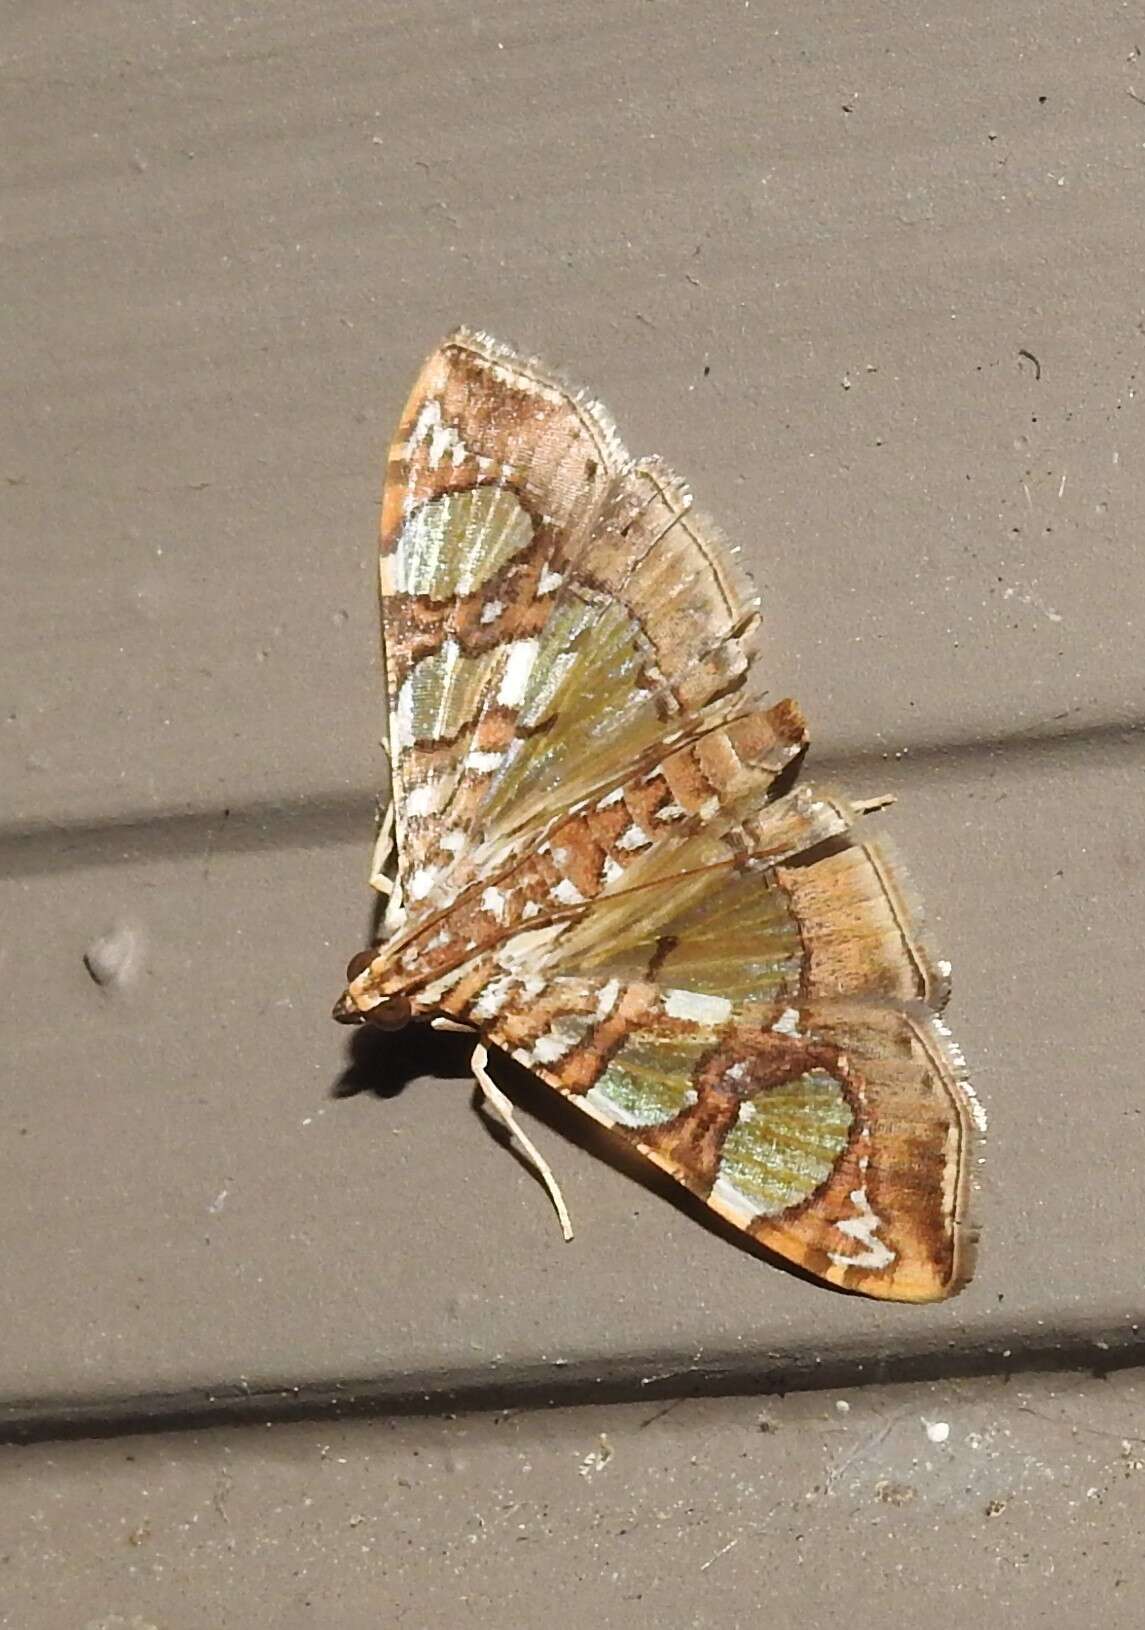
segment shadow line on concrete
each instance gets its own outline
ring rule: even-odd
[[[878,1386],[1081,1372],[1102,1379],[1145,1364],[1145,1335],[1118,1327],[1076,1326],[1049,1337],[1044,1327],[956,1344],[920,1345],[907,1350],[768,1354],[764,1363],[742,1354],[717,1356],[700,1365],[682,1364],[677,1353],[526,1367],[507,1377],[484,1369],[364,1378],[337,1383],[239,1385],[230,1382],[198,1389],[119,1396],[0,1401],[0,1444],[29,1444],[235,1427],[369,1418],[431,1418],[638,1403],[651,1405],[703,1398],[767,1398],[792,1393],[859,1389]]]
[[[367,789],[284,797],[202,809],[159,810],[88,819],[0,824],[0,876],[31,876],[92,867],[200,858],[206,868],[214,855],[296,848],[333,847],[356,841],[366,853],[373,829],[375,795]],[[1084,758],[1110,763],[1145,754],[1145,717],[1068,729],[1042,729],[991,736],[915,743],[893,750],[877,746],[809,755],[806,778],[818,782],[863,778],[909,780],[912,769],[925,769],[928,775],[964,776],[968,767],[1004,760],[1008,767],[1032,768],[1053,756],[1065,766]]]

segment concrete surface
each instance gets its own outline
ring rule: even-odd
[[[903,1612],[939,1572],[950,1624],[965,1591],[1031,1617],[1070,1589],[1117,1625],[1119,1577],[1140,1590],[1140,1485],[1107,1481],[1140,1413],[1141,1003],[1145,852],[1141,562],[1145,64],[1133,16],[1071,3],[930,7],[553,1],[156,8],[120,1],[96,9],[14,7],[2,43],[6,247],[0,273],[7,406],[0,489],[6,593],[0,604],[0,961],[6,1088],[0,1127],[0,1408],[14,1438],[3,1514],[10,1625],[150,1625],[439,1622],[463,1556],[477,1575],[465,1611],[479,1625],[591,1579],[571,1622],[751,1623],[761,1600],[813,1623],[833,1576],[806,1559],[863,1560],[862,1615]],[[610,404],[631,447],[668,456],[748,553],[764,593],[772,694],[795,693],[812,719],[815,773],[902,798],[885,821],[908,855],[957,978],[952,1018],[992,1118],[979,1278],[946,1308],[879,1308],[814,1290],[742,1253],[613,1163],[521,1078],[508,1076],[563,1179],[579,1234],[564,1247],[537,1187],[474,1113],[455,1043],[384,1042],[356,1058],[327,1016],[347,956],[362,944],[378,727],[372,549],[383,445],[420,357],[458,320],[479,324],[562,363]],[[1091,1407],[1101,1434],[1062,1471],[1061,1428],[977,1379],[965,1395],[1058,1475],[1005,1473],[1037,1498],[986,1521],[976,1501],[1007,1498],[964,1467],[899,1506],[864,1487],[791,1511],[829,1467],[820,1425],[864,1441],[823,1388],[860,1387],[874,1432],[899,1408],[892,1383],[954,1388],[956,1377],[1123,1371],[1103,1389],[1043,1378],[1063,1413]],[[513,1535],[503,1512],[522,1497],[496,1411],[552,1403],[517,1430],[546,1483],[543,1544]],[[634,1448],[589,1478],[578,1470],[601,1436],[643,1446],[633,1411],[699,1392],[649,1462]],[[422,1483],[412,1523],[358,1486],[380,1453],[389,1497],[414,1452],[448,1457],[465,1437],[450,1476]],[[781,1485],[749,1518],[701,1474],[709,1456]],[[789,1386],[805,1389],[788,1464],[752,1423]],[[142,1450],[166,1515],[149,1529],[133,1430],[183,1426]],[[661,1478],[704,1516],[685,1545],[679,1516],[648,1521]],[[227,1521],[215,1499],[227,1452],[244,1468]],[[346,1449],[341,1485],[319,1446]],[[272,1617],[250,1616],[273,1575]]]
[[[0,1515],[0,1567],[10,1589],[0,1626],[75,1626],[87,1630],[167,1630],[168,1626],[268,1625],[280,1630],[471,1625],[676,1626],[705,1630],[860,1623],[959,1629],[975,1622],[1134,1630],[1140,1623],[1140,1545],[1145,1516],[1145,1453],[1140,1375],[1112,1384],[973,1384],[852,1390],[723,1402],[688,1400],[597,1409],[219,1431],[0,1450],[7,1497]]]

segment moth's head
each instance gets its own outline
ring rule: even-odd
[[[350,1024],[370,1023],[384,1030],[402,1029],[412,1018],[413,1008],[409,997],[399,992],[386,992],[379,988],[385,977],[381,954],[376,950],[365,950],[351,959],[346,971],[347,987],[334,1007],[333,1016],[339,1022]]]

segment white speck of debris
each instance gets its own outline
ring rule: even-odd
[[[701,1564],[700,1571],[706,1571],[721,1557],[726,1554],[738,1544],[740,1536],[736,1536],[719,1549],[716,1553],[705,1562]]]
[[[123,987],[132,981],[139,968],[142,952],[142,938],[138,930],[129,925],[121,923],[114,926],[94,940],[83,954],[83,961],[91,978],[102,988]]]
[[[582,1477],[590,1478],[605,1467],[613,1456],[614,1451],[606,1433],[601,1433],[599,1439],[599,1448],[591,1451],[583,1458],[578,1468],[579,1473]]]
[[[838,1399],[835,1403],[835,1410],[840,1414],[845,1414],[849,1413],[851,1407],[848,1401],[843,1399]]]
[[[229,1193],[229,1189],[223,1188],[208,1207],[209,1213],[216,1215],[222,1212],[224,1205]]]
[[[1064,621],[1063,616],[1051,607],[1035,592],[1025,585],[1017,584],[1006,587],[1003,591],[1002,598],[1006,600],[1016,599],[1040,613],[1053,623],[1059,624]]]
[[[923,1423],[928,1440],[934,1444],[941,1444],[946,1442],[950,1435],[950,1426],[948,1422],[923,1420]]]

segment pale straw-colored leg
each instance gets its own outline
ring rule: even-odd
[[[556,1211],[565,1241],[573,1239],[572,1225],[560,1187],[546,1161],[531,1141],[521,1130],[515,1119],[512,1103],[487,1073],[488,1054],[484,1045],[478,1042],[471,1059],[471,1069],[489,1107],[503,1123],[527,1159],[544,1182]]]
[[[406,916],[402,883],[400,877],[394,877],[392,890],[389,895],[383,916],[383,927],[386,934],[391,934],[404,924]]]
[[[394,847],[394,807],[391,801],[381,819],[371,861],[369,883],[376,891],[388,896],[392,895],[396,883],[387,871]]]

